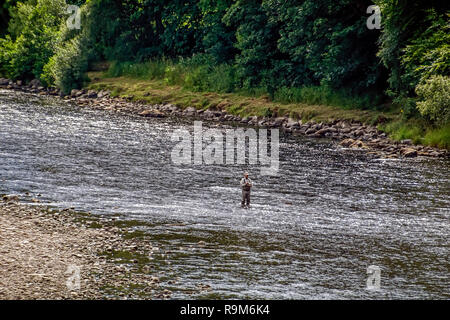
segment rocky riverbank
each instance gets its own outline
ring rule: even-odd
[[[441,157],[448,157],[450,153],[446,150],[420,145],[414,145],[411,140],[394,141],[374,126],[366,125],[359,122],[355,122],[336,120],[327,123],[323,122],[318,123],[314,121],[304,122],[286,117],[242,117],[230,114],[222,110],[200,109],[189,107],[184,109],[172,104],[164,104],[150,105],[117,97],[111,97],[109,91],[79,90],[72,90],[71,94],[66,96],[60,94],[59,90],[54,88],[44,88],[36,79],[25,86],[21,81],[13,82],[7,79],[0,79],[0,87],[34,93],[40,95],[48,95],[61,96],[64,100],[73,102],[81,107],[112,111],[129,114],[134,114],[144,117],[188,117],[211,121],[266,128],[279,128],[288,134],[307,136],[313,138],[330,138],[346,150],[351,149],[362,150],[376,157],[385,158]]]
[[[79,213],[70,209],[60,210],[40,205],[20,204],[18,195],[3,195],[0,199],[0,299],[154,299],[170,298],[171,293],[153,270],[148,257],[156,254],[159,249],[154,247],[143,237],[138,239],[128,236],[129,232],[123,223],[118,226],[113,219],[94,217],[87,213]]]

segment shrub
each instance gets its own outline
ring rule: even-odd
[[[416,92],[420,100],[417,103],[417,108],[423,116],[438,124],[447,124],[450,119],[450,77],[437,75],[430,78],[416,87]]]
[[[56,53],[45,66],[42,77],[45,82],[49,83],[53,82],[66,94],[75,88],[80,88],[87,79],[85,73],[88,68],[88,62],[83,51],[83,42],[80,36],[78,36],[73,39],[69,40],[59,47]]]

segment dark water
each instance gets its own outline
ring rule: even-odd
[[[193,123],[125,117],[112,113],[77,108],[59,101],[0,90],[0,193],[42,194],[44,200],[60,207],[71,207],[104,215],[122,213],[128,219],[148,221],[149,226],[140,228],[150,234],[154,245],[169,253],[157,261],[156,273],[164,279],[178,279],[177,284],[172,285],[173,298],[250,298],[337,299],[450,298],[449,266],[450,164],[447,160],[418,159],[410,160],[372,160],[359,153],[339,150],[331,142],[281,136],[279,176],[275,177],[260,176],[259,166],[194,165],[180,166],[172,164],[170,155],[174,145],[170,134],[179,127],[192,131]],[[255,184],[252,196],[253,208],[245,211],[239,207],[240,195],[239,180],[244,169],[249,169]],[[367,268],[370,264],[381,267],[381,289],[375,291],[366,289]],[[185,293],[200,284],[211,285],[212,291],[191,295]],[[203,248],[197,244],[201,239],[207,243]]]

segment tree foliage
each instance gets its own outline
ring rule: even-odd
[[[0,16],[9,19],[7,35],[0,39],[0,74],[15,79],[39,78],[49,85],[56,84],[66,92],[83,85],[85,74],[91,64],[97,61],[107,60],[130,65],[161,59],[169,59],[182,62],[179,68],[190,68],[191,72],[183,82],[195,90],[215,90],[227,92],[239,89],[263,89],[273,98],[283,96],[284,100],[294,100],[317,87],[331,97],[338,91],[348,94],[389,93],[408,115],[418,114],[416,107],[416,94],[420,93],[419,109],[425,117],[425,104],[434,105],[436,91],[442,82],[438,76],[449,77],[450,38],[448,4],[435,0],[375,0],[382,13],[382,30],[370,30],[366,27],[367,7],[373,3],[369,0],[292,0],[73,0],[69,2],[82,6],[82,30],[68,30],[66,26],[65,0],[6,0],[0,11]],[[177,67],[173,65],[163,72],[168,80],[176,78]]]

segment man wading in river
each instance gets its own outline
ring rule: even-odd
[[[244,174],[244,178],[242,178],[240,183],[242,190],[242,200],[241,207],[244,208],[249,208],[250,206],[250,194],[252,185],[252,181],[248,178],[248,174],[246,171]]]

